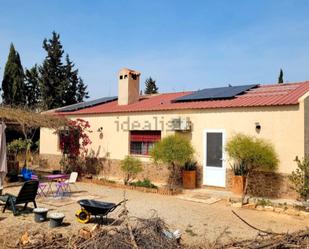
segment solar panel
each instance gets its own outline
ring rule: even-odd
[[[173,100],[173,102],[188,102],[195,101],[208,100],[227,99],[235,97],[235,96],[243,93],[246,91],[258,86],[258,85],[254,85],[231,86],[227,87],[212,88],[204,89],[196,91],[188,95]]]
[[[68,112],[75,111],[89,107],[90,107],[101,104],[113,101],[118,99],[118,97],[116,96],[112,97],[105,97],[90,101],[84,102],[79,103],[67,106],[60,108],[57,109],[56,112]]]

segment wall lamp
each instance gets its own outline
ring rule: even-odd
[[[259,133],[261,129],[261,126],[259,122],[256,122],[255,125],[256,132]]]

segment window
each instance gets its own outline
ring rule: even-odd
[[[59,140],[58,138],[59,143],[58,145],[60,150],[65,154],[71,153],[73,151],[78,151],[80,146],[79,142],[80,136],[79,132],[77,129],[73,129],[67,130],[69,129],[63,129],[65,130],[60,130],[58,134],[59,138]]]
[[[161,131],[131,131],[130,134],[130,154],[139,155],[149,155],[149,152],[156,142],[160,140],[161,138]]]

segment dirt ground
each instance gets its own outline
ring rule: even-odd
[[[234,210],[243,218],[253,225],[264,230],[270,230],[274,232],[291,232],[309,227],[309,218],[297,216],[292,216],[272,212],[260,211],[237,208],[233,208],[224,200],[211,204],[193,202],[180,199],[175,196],[166,196],[155,194],[146,193],[130,190],[126,190],[125,196],[128,199],[127,206],[131,216],[143,217],[147,218],[154,214],[154,209],[159,217],[165,220],[171,230],[180,229],[183,235],[182,237],[184,242],[190,244],[201,243],[206,240],[213,241],[225,230],[223,238],[226,241],[233,239],[247,239],[257,237],[257,231],[250,228],[232,214],[231,210]],[[78,223],[75,217],[75,213],[80,207],[77,201],[81,199],[93,199],[117,203],[123,199],[124,194],[124,190],[87,183],[78,183],[76,187],[72,187],[73,192],[71,196],[61,199],[57,199],[50,197],[37,199],[38,207],[47,207],[51,212],[55,211],[65,213],[64,226],[52,230],[69,234],[76,233],[81,227],[93,227],[95,223],[85,224]],[[12,212],[9,210],[0,214],[0,248],[6,248],[2,245],[8,244],[12,245],[17,243],[23,233],[39,230],[51,230],[48,222],[40,223],[34,223],[34,216],[30,211],[17,216],[13,216]],[[5,193],[9,193],[16,194],[20,187],[11,187],[3,189]],[[109,215],[110,221],[116,218],[122,209],[120,207]]]

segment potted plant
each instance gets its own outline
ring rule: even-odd
[[[177,134],[175,135],[170,135],[164,138],[155,144],[153,148],[150,153],[150,154],[155,162],[159,162],[166,163],[170,172],[168,184],[171,190],[175,190],[180,175],[179,170],[185,163],[191,160],[193,156],[194,150],[190,142],[190,140],[183,136]]]
[[[233,174],[232,181],[232,192],[236,194],[243,194],[244,190],[245,190],[246,180],[247,170],[248,172],[246,165],[242,162],[238,163],[234,163],[232,167]]]
[[[192,189],[196,188],[196,168],[197,162],[191,161],[187,161],[184,165],[182,172],[183,187],[186,189]]]

